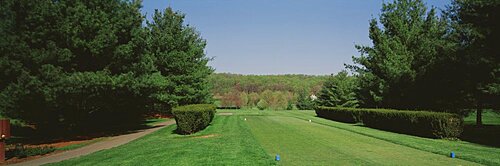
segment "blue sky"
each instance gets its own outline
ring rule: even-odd
[[[383,0],[216,0],[144,0],[142,11],[149,19],[156,9],[162,10],[170,5],[175,10],[186,14],[185,22],[195,27],[207,41],[206,55],[215,59],[208,64],[215,68],[217,72],[226,72],[244,74],[303,74],[322,75],[336,73],[344,69],[344,63],[352,64],[352,56],[360,55],[354,47],[355,44],[370,45],[371,42],[368,37],[368,21],[373,17],[378,17]],[[441,8],[450,3],[449,0],[428,0],[424,2],[429,6]]]

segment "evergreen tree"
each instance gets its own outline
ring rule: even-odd
[[[317,101],[316,101],[318,105],[322,106],[337,107],[358,107],[358,102],[356,98],[356,90],[357,84],[354,76],[349,76],[346,71],[343,71],[334,76],[333,75],[328,78],[323,85],[322,89],[319,93]]]
[[[185,15],[174,11],[170,7],[161,12],[156,10],[153,16],[152,21],[147,23],[146,32],[146,51],[145,56],[147,60],[145,63],[150,63],[153,67],[152,72],[161,75],[159,82],[168,82],[173,86],[167,86],[158,91],[152,93],[158,101],[166,104],[168,110],[172,107],[178,105],[183,105],[197,103],[206,103],[211,102],[211,94],[209,84],[207,78],[214,70],[206,64],[212,59],[205,56],[204,49],[207,43],[194,28],[183,24]]]
[[[447,22],[437,16],[435,8],[427,9],[421,0],[400,0],[390,3],[383,3],[382,11],[378,22],[375,18],[370,21],[369,36],[373,43],[373,46],[356,46],[362,56],[358,57],[354,57],[353,60],[357,65],[350,65],[349,68],[357,72],[359,76],[359,82],[360,88],[358,92],[361,106],[366,107],[382,107],[406,109],[424,109],[437,107],[439,100],[434,100],[433,95],[441,88],[440,84],[433,84],[434,71],[433,66],[440,61],[439,56],[444,53],[448,46],[444,36],[448,33],[446,28]]]
[[[465,94],[465,100],[468,108],[476,108],[477,112],[477,124],[481,125],[482,122],[481,115],[483,108],[490,108],[499,109],[500,105],[498,101],[500,100],[500,55],[496,48],[500,42],[500,8],[500,0],[455,0],[445,13],[447,17],[451,20],[451,28],[450,42],[455,43],[454,56],[450,59],[456,65],[462,67],[455,72],[460,74],[454,81],[462,84],[462,90]]]
[[[209,60],[204,53],[205,42],[194,29],[183,24],[184,15],[173,11],[169,7],[164,13],[156,12],[152,23],[148,23],[146,28],[141,25],[144,19],[140,12],[140,1],[129,1],[113,0],[109,1],[91,0],[59,1],[43,0],[39,1],[19,0],[2,0],[0,4],[0,55],[0,111],[2,116],[17,119],[27,124],[35,125],[37,129],[61,133],[59,130],[76,131],[83,129],[125,123],[130,124],[142,122],[144,115],[156,111],[168,112],[173,106],[194,103],[210,102],[210,95],[206,79],[213,70],[206,65]]]
[[[314,109],[315,105],[315,103],[310,97],[304,89],[303,91],[299,92],[299,95],[298,95],[296,107],[300,110],[310,110]]]

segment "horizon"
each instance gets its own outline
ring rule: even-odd
[[[141,12],[149,20],[155,9],[162,10],[169,7],[186,15],[185,23],[195,28],[207,42],[205,52],[208,57],[215,58],[208,63],[218,73],[231,73],[247,75],[276,75],[293,74],[316,75],[328,75],[337,73],[345,69],[344,64],[353,64],[352,57],[361,55],[355,48],[355,44],[366,45],[371,45],[368,35],[369,19],[378,17],[383,0],[369,1],[358,0],[354,1],[328,1],[324,0],[312,1],[265,1],[261,0],[253,1],[164,1],[144,0]],[[433,6],[442,10],[451,1],[447,0],[441,1],[425,0],[427,7]]]

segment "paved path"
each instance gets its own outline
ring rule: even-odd
[[[77,157],[86,155],[98,151],[108,149],[119,146],[146,135],[158,130],[162,128],[175,123],[175,120],[168,120],[170,121],[160,123],[156,125],[157,127],[152,128],[148,129],[140,130],[136,132],[128,134],[111,137],[105,140],[82,147],[77,149],[66,151],[45,157],[14,164],[11,166],[36,166],[51,163],[57,162]]]

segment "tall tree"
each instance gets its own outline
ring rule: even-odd
[[[437,16],[435,7],[428,10],[424,3],[420,0],[399,0],[392,2],[383,4],[382,8],[382,12],[378,20],[374,18],[370,21],[369,36],[373,43],[373,46],[356,46],[362,56],[352,58],[356,65],[348,65],[348,67],[358,73],[360,81],[360,88],[358,92],[361,106],[366,107],[383,107],[405,109],[420,109],[433,107],[436,103],[428,98],[439,88],[428,82],[433,80],[428,78],[432,73],[432,68],[439,60],[439,55],[443,53],[447,47],[445,36],[447,34],[446,21]]]
[[[154,67],[154,71],[173,84],[174,86],[167,87],[161,91],[153,93],[159,101],[167,104],[169,110],[172,106],[196,103],[204,103],[211,102],[211,94],[207,76],[208,77],[214,70],[206,64],[212,59],[205,56],[204,49],[207,43],[193,27],[184,24],[184,14],[175,11],[171,8],[167,8],[162,12],[156,10],[152,18],[152,22],[147,22],[146,31],[146,57],[148,57],[148,63],[152,63]]]
[[[15,0],[1,1],[0,47],[1,56],[0,61],[0,110],[4,116],[20,119],[27,123],[36,125],[40,129],[45,127],[49,129],[60,124],[61,128],[81,125],[81,122],[92,119],[96,122],[110,121],[103,118],[95,118],[115,114],[119,110],[125,113],[116,115],[131,115],[142,111],[141,107],[134,112],[134,105],[130,105],[131,101],[142,103],[139,96],[128,88],[130,66],[136,62],[140,49],[132,39],[139,35],[141,28],[142,17],[139,10],[140,2],[128,2],[115,0],[107,2],[93,0],[85,1],[57,1],[43,0],[39,1]],[[113,96],[127,96],[122,98],[117,98]],[[123,121],[129,117],[122,116]]]
[[[2,116],[17,119],[41,129],[45,128],[49,131],[85,129],[93,125],[100,129],[104,124],[141,123],[145,114],[155,111],[169,111],[173,106],[194,103],[209,102],[210,98],[208,83],[206,79],[213,70],[206,65],[210,59],[204,55],[205,42],[193,28],[183,24],[184,15],[167,8],[164,13],[156,12],[152,23],[148,23],[145,28],[142,24],[144,17],[140,14],[141,1],[62,0],[58,1],[46,0],[35,1],[23,0],[1,0],[0,5],[0,54],[0,112]]]
[[[500,7],[500,0],[455,0],[449,7],[445,14],[451,21],[452,34],[450,38],[452,42],[456,43],[455,58],[463,68],[461,78],[456,80],[464,83],[463,91],[466,93],[468,103],[477,110],[477,124],[481,126],[482,120],[481,116],[483,108],[499,108],[500,94],[500,54],[497,49],[500,43]]]

